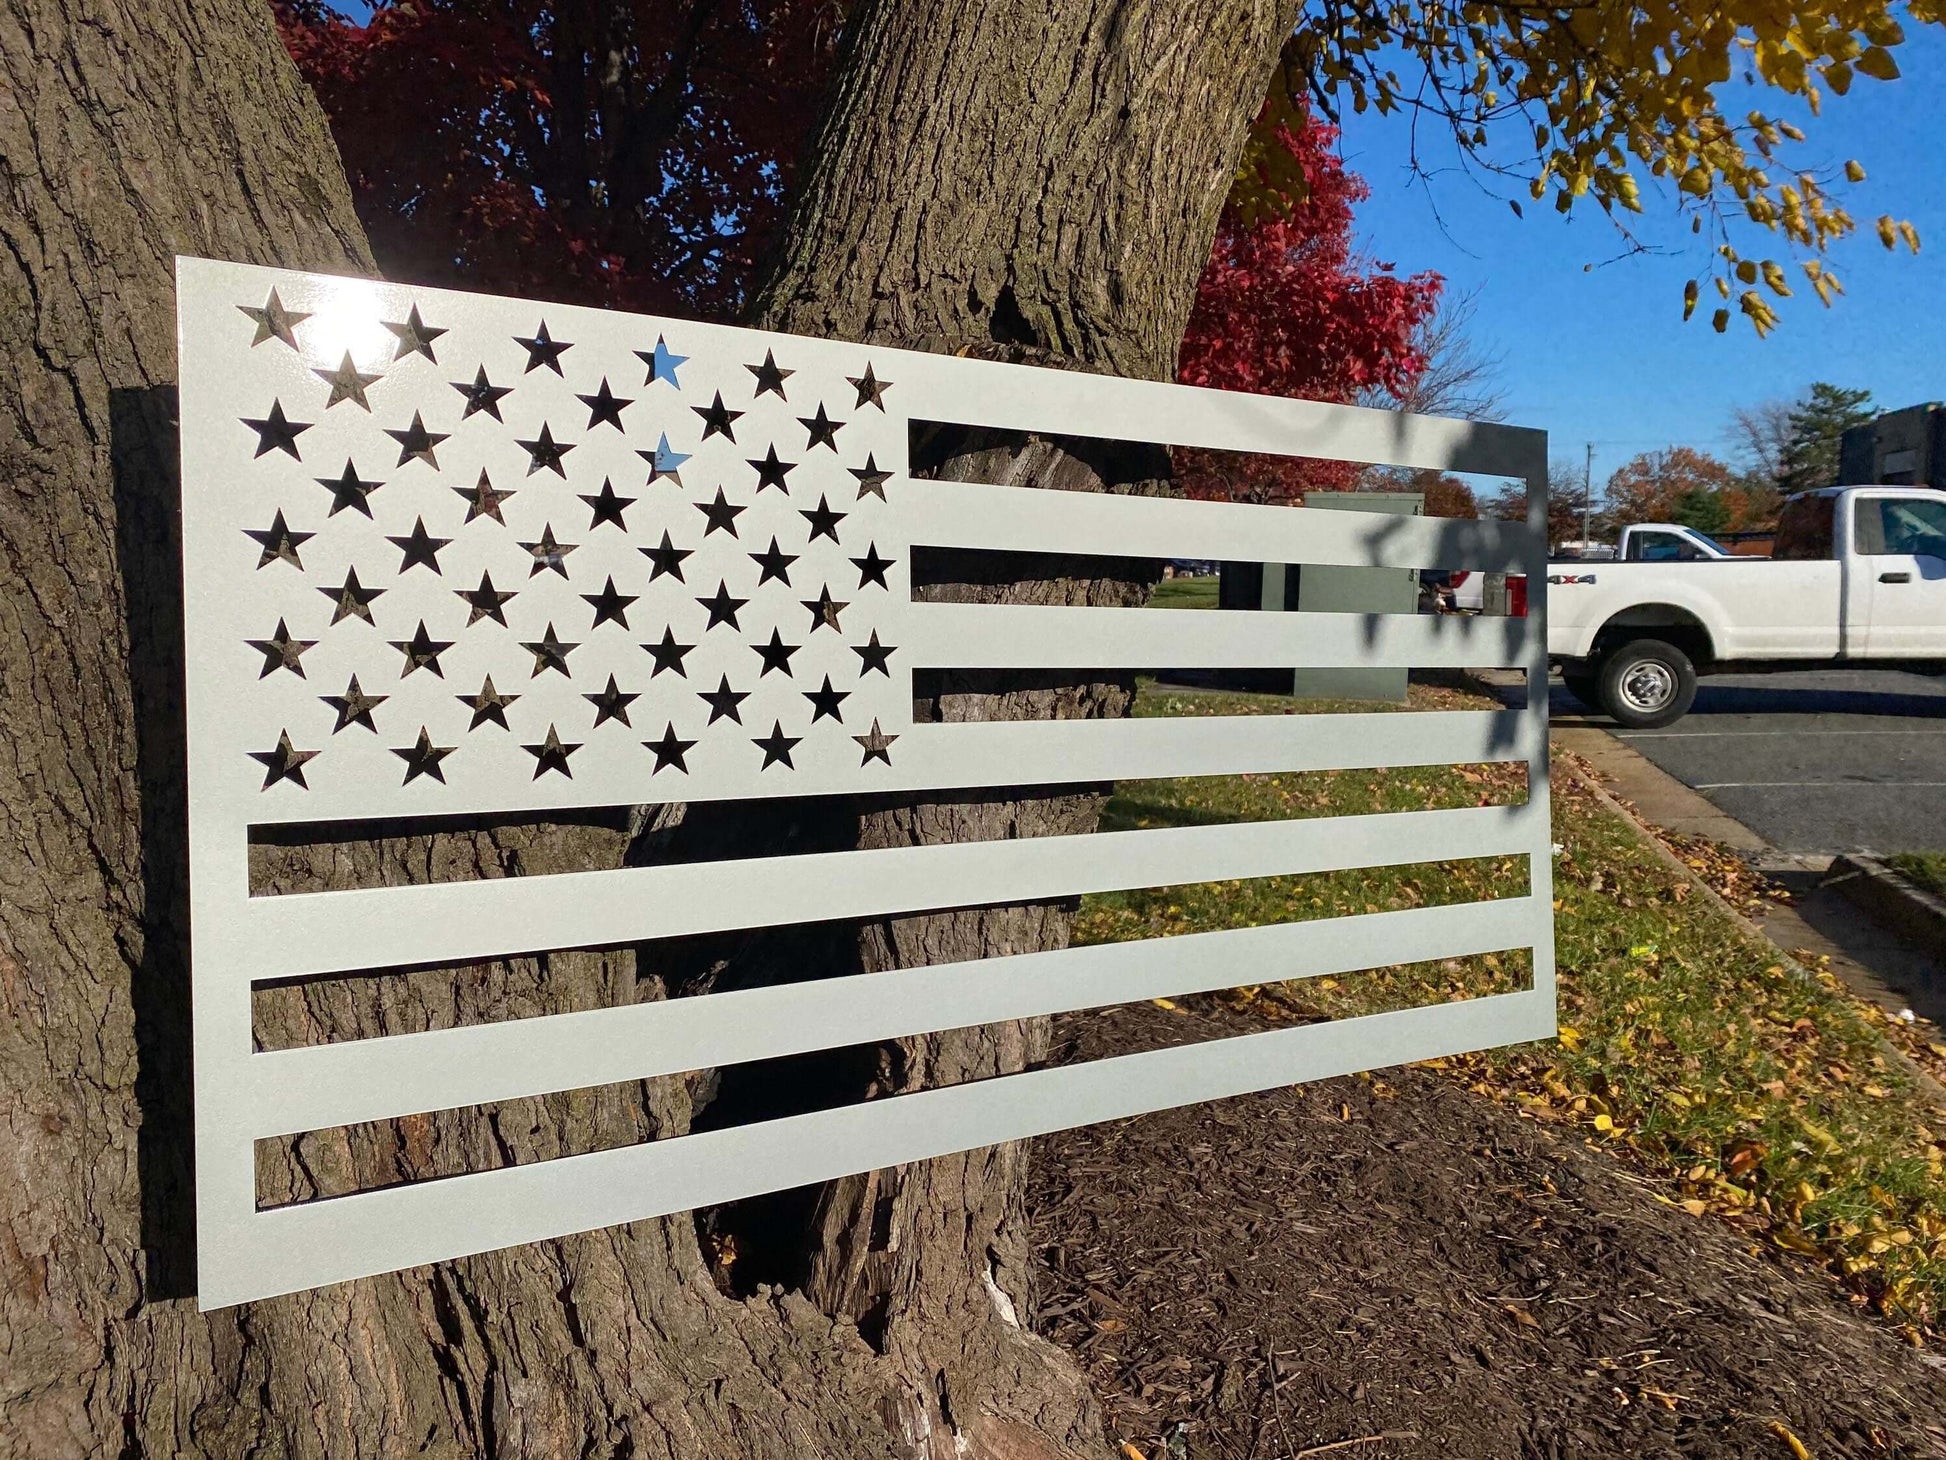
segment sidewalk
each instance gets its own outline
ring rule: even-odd
[[[1822,886],[1831,855],[1782,852],[1701,795],[1589,720],[1556,716],[1550,733],[1553,744],[1585,761],[1612,795],[1629,804],[1641,820],[1675,834],[1705,837],[1742,852],[1754,866],[1795,893],[1792,904],[1767,903],[1750,916],[1770,940],[1801,961],[1812,964],[1828,958],[1831,971],[1857,993],[1891,1012],[1906,1008],[1934,1021],[1946,1023],[1946,973],[1932,957],[1883,928],[1833,889]],[[1525,696],[1520,674],[1481,672],[1477,677],[1498,696]]]

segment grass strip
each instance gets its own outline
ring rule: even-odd
[[[1934,1331],[1946,1294],[1946,1120],[1930,1088],[1887,1050],[1887,1039],[1946,1070],[1946,1044],[1925,1021],[1900,1022],[1847,993],[1830,974],[1789,968],[1770,943],[1751,937],[1645,843],[1638,829],[1566,778],[1554,797],[1556,925],[1562,1031],[1559,1042],[1432,1062],[1482,1095],[1576,1128],[1650,1177],[1659,1199],[1737,1227],[1755,1244],[1821,1263],[1857,1301],[1891,1317],[1915,1343]],[[1451,902],[1521,890],[1527,873],[1519,858],[1460,862],[1111,894],[1085,899],[1075,927],[1076,942],[1100,942]],[[1110,827],[1190,825],[1517,800],[1522,766],[1265,775],[1139,783],[1109,804]],[[1219,997],[1280,1021],[1340,1017],[1491,992],[1525,980],[1523,959],[1455,959],[1292,984],[1264,978]],[[1194,693],[1144,684],[1137,715],[1298,713],[1323,707],[1270,696]],[[1411,708],[1484,706],[1461,692],[1414,687]]]

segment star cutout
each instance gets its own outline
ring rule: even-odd
[[[391,536],[387,539],[401,550],[402,556],[399,572],[403,574],[416,564],[426,566],[436,574],[441,571],[436,554],[453,540],[431,537],[426,530],[422,516],[416,519],[412,532],[406,536]]]
[[[264,654],[264,664],[260,672],[260,679],[281,668],[290,671],[300,678],[307,677],[300,660],[303,653],[315,645],[315,641],[295,641],[290,635],[284,619],[280,618],[273,636],[263,641],[247,641],[249,647]]]
[[[747,463],[758,471],[759,477],[757,488],[758,494],[767,487],[775,487],[788,493],[787,474],[796,467],[796,463],[783,462],[778,458],[774,444],[768,447],[766,457],[762,459],[749,459]]]
[[[378,588],[369,588],[361,584],[354,567],[348,567],[345,581],[339,587],[321,587],[317,590],[334,602],[334,611],[330,624],[334,625],[348,617],[358,617],[369,623],[375,623],[370,607],[371,603],[389,590]]]
[[[455,487],[451,489],[468,502],[468,508],[465,522],[469,523],[479,516],[488,517],[504,526],[505,521],[500,504],[515,493],[512,489],[498,490],[492,486],[487,472],[483,469],[474,488]]]
[[[550,336],[546,324],[543,319],[535,336],[531,338],[514,337],[516,343],[522,346],[528,353],[528,361],[523,373],[528,373],[542,366],[550,369],[559,376],[563,375],[559,360],[562,353],[573,347],[571,343],[554,341]]]
[[[639,698],[639,694],[621,691],[614,676],[609,674],[605,689],[599,693],[584,693],[583,697],[596,706],[597,712],[593,728],[598,728],[608,720],[615,719],[625,726],[631,726],[627,706]]]
[[[531,672],[535,677],[549,669],[553,669],[564,677],[572,677],[568,665],[568,656],[581,644],[560,641],[550,621],[541,641],[527,642],[521,645],[534,655],[534,667]]]
[[[497,590],[492,583],[489,572],[483,570],[479,586],[474,590],[456,589],[454,593],[468,603],[470,610],[467,626],[471,626],[483,618],[490,618],[503,626],[508,626],[502,606],[516,596],[516,592]]]
[[[281,450],[296,460],[300,455],[295,442],[297,435],[311,428],[312,423],[291,422],[286,418],[279,400],[274,400],[269,416],[259,419],[242,418],[242,423],[257,432],[259,440],[252,459],[258,458],[273,450]]]
[[[656,677],[666,670],[671,670],[680,677],[686,677],[683,661],[684,656],[696,646],[689,644],[680,644],[674,640],[671,629],[665,626],[665,631],[660,643],[642,645],[655,661],[650,678]]]
[[[530,476],[541,470],[546,469],[565,479],[563,459],[568,452],[574,449],[575,443],[558,443],[552,438],[550,425],[544,422],[539,438],[535,440],[517,440],[517,444],[527,451],[530,457],[530,463],[526,474]]]
[[[792,749],[801,742],[802,737],[788,737],[782,734],[781,721],[774,721],[773,730],[768,737],[753,737],[753,743],[764,751],[765,757],[760,769],[768,769],[771,765],[780,763],[788,769],[795,769],[790,754]]]
[[[486,675],[478,695],[471,696],[460,695],[455,697],[472,710],[472,719],[467,729],[473,730],[490,720],[503,729],[510,729],[505,712],[506,708],[516,702],[522,696],[503,694],[496,689],[490,675]]]
[[[822,444],[836,451],[835,434],[844,423],[831,421],[821,403],[814,418],[798,418],[809,434],[807,451]]]
[[[376,728],[371,715],[373,709],[390,697],[386,695],[369,695],[361,689],[357,676],[353,673],[343,694],[320,697],[323,702],[333,708],[337,715],[337,721],[333,728],[333,735],[353,724],[358,724],[375,733]]]
[[[720,678],[718,688],[714,691],[699,691],[698,695],[710,705],[711,711],[708,724],[714,724],[719,718],[727,718],[736,724],[742,724],[739,707],[742,701],[750,697],[750,692],[739,692],[732,689],[725,674]]]
[[[594,495],[580,494],[580,499],[591,508],[593,516],[588,530],[592,532],[605,523],[611,523],[623,531],[627,531],[624,513],[637,499],[630,497],[622,497],[615,492],[609,479],[604,478],[601,491]]]
[[[728,410],[724,405],[720,391],[715,393],[711,406],[705,407],[691,407],[704,421],[702,440],[706,441],[718,433],[734,443],[733,422],[744,413]]]
[[[762,657],[763,663],[760,678],[775,670],[781,670],[787,677],[791,676],[790,658],[801,646],[787,645],[782,642],[778,631],[774,627],[768,644],[754,644],[749,646]]]
[[[736,613],[750,600],[734,597],[728,594],[726,581],[720,580],[718,589],[713,597],[697,599],[698,603],[709,611],[709,620],[705,632],[721,624],[726,624],[734,630],[740,630]]]
[[[673,545],[669,534],[665,529],[659,546],[639,549],[652,563],[650,582],[666,574],[673,577],[679,582],[686,582],[681,564],[694,551],[677,548]]]
[[[530,570],[530,578],[545,569],[550,569],[566,579],[565,557],[579,545],[570,543],[565,544],[555,541],[550,524],[544,527],[542,538],[537,542],[519,544],[522,548],[528,551],[533,560]]]
[[[890,767],[889,746],[900,737],[882,732],[879,721],[874,718],[870,734],[851,737],[863,748],[861,767],[876,759]]]
[[[802,692],[813,707],[812,724],[824,718],[831,718],[842,724],[841,703],[851,692],[834,690],[829,675],[825,675],[820,690]]]
[[[799,556],[780,552],[777,539],[774,535],[766,552],[748,554],[762,569],[758,587],[774,579],[789,585],[788,568]]]
[[[283,561],[302,571],[303,567],[299,554],[299,548],[316,534],[293,531],[287,524],[283,513],[280,509],[267,530],[245,530],[245,535],[257,542],[262,550],[257,565],[258,570],[276,561]]]
[[[655,754],[656,762],[651,774],[672,766],[679,771],[688,774],[684,756],[697,742],[678,738],[674,731],[672,722],[667,722],[663,736],[659,740],[643,742],[644,747]]]
[[[402,430],[387,429],[385,433],[400,443],[400,455],[396,466],[403,466],[413,460],[420,460],[437,469],[435,448],[448,437],[449,433],[434,433],[426,430],[420,413],[416,411],[411,426]]]
[[[676,369],[687,361],[688,357],[676,355],[668,349],[663,338],[659,336],[653,352],[637,351],[633,352],[650,370],[643,384],[650,385],[659,380],[665,381],[680,390]]]
[[[885,573],[897,561],[879,556],[874,542],[869,546],[867,556],[849,559],[860,571],[860,590],[869,585],[875,585],[882,588],[889,588]]]
[[[847,468],[858,481],[858,499],[862,500],[866,495],[875,495],[882,501],[886,500],[884,484],[894,473],[876,468],[874,454],[868,453],[867,464],[862,468]]]
[[[440,654],[452,646],[452,641],[435,641],[430,638],[422,618],[412,638],[407,641],[391,641],[391,646],[401,652],[404,658],[403,678],[422,668],[443,679],[443,670],[438,661]]]
[[[289,779],[301,789],[308,789],[302,766],[321,752],[296,750],[293,746],[287,731],[280,733],[279,745],[272,751],[248,753],[252,759],[256,759],[268,769],[261,789],[266,790],[279,781]]]
[[[337,479],[319,478],[315,480],[333,492],[333,502],[326,516],[333,516],[348,507],[356,510],[371,518],[372,514],[367,500],[371,493],[384,484],[380,481],[366,481],[358,477],[351,459],[347,458],[341,477]]]
[[[568,758],[581,747],[580,743],[563,743],[558,736],[555,726],[550,724],[545,741],[535,745],[523,745],[522,749],[535,756],[537,761],[533,779],[538,780],[543,773],[553,769],[571,780],[572,776]]]
[[[620,625],[623,629],[627,629],[626,611],[628,606],[639,600],[638,596],[624,595],[617,590],[613,577],[609,576],[601,593],[580,595],[594,609],[594,619],[591,628],[599,628],[603,623],[612,621]]]
[[[381,378],[378,374],[363,374],[357,370],[348,350],[343,356],[341,363],[334,371],[315,367],[313,373],[328,382],[332,388],[326,406],[327,410],[344,400],[349,400],[369,412],[370,408],[365,388]]]
[[[720,529],[726,531],[733,537],[738,536],[735,520],[747,508],[729,504],[726,500],[723,490],[719,485],[712,503],[693,503],[709,520],[704,532],[704,538]]]
[[[294,334],[295,326],[311,317],[311,313],[286,310],[273,286],[263,307],[239,305],[238,309],[255,322],[256,330],[251,343],[252,348],[272,338],[278,339],[293,349],[298,349]]]
[[[476,372],[476,377],[472,383],[450,382],[453,388],[467,399],[462,415],[463,420],[478,412],[484,412],[497,421],[503,421],[499,407],[499,400],[512,392],[512,388],[494,386],[489,380],[482,365]]]
[[[787,399],[782,383],[796,371],[779,367],[775,364],[773,351],[767,350],[764,362],[760,365],[748,365],[744,367],[756,377],[755,395],[760,396],[767,392],[775,393],[780,399]]]
[[[394,363],[412,353],[420,354],[433,363],[437,363],[432,347],[433,342],[449,330],[442,327],[429,327],[423,323],[418,309],[415,303],[411,308],[407,320],[403,322],[382,321],[383,326],[396,336]]]
[[[861,676],[866,673],[876,671],[890,678],[888,663],[890,655],[896,651],[896,646],[882,646],[875,629],[867,646],[849,646],[861,659]]]
[[[832,599],[828,586],[822,588],[818,599],[801,601],[802,606],[811,613],[810,633],[822,627],[828,627],[841,632],[839,616],[848,603]]]
[[[427,729],[423,725],[414,746],[407,748],[393,748],[392,753],[407,762],[403,784],[409,784],[420,775],[426,775],[443,784],[445,779],[440,763],[458,747],[438,747],[433,744]]]
[[[874,406],[883,411],[882,395],[892,382],[880,381],[875,376],[869,361],[862,377],[848,378],[848,382],[857,389],[856,409],[869,405]]]
[[[649,483],[665,478],[677,486],[681,485],[679,467],[690,458],[689,454],[676,452],[670,445],[667,436],[664,432],[659,438],[658,446],[651,451],[638,449],[637,454],[650,464]]]
[[[809,537],[813,540],[820,536],[826,537],[835,544],[838,540],[837,525],[847,514],[829,509],[827,500],[822,494],[817,509],[798,509],[810,527]]]
[[[589,407],[590,415],[587,425],[589,430],[605,422],[612,425],[619,431],[624,429],[621,419],[621,410],[634,403],[632,398],[619,398],[613,394],[605,377],[601,381],[596,394],[578,394],[576,398]]]

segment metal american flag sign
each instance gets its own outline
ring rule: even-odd
[[[178,267],[200,1296],[207,1308],[649,1217],[1177,1104],[1552,1034],[1555,1022],[1542,614],[1545,435],[1530,431],[1062,372],[558,305],[186,259]],[[253,1143],[313,1131],[1158,996],[1508,949],[1532,956],[1527,990],[1028,1072],[631,1146],[266,1209],[256,1197]],[[253,827],[779,796],[832,795],[1523,760],[1530,786],[1524,804],[854,851],[284,895],[252,895],[247,855]],[[1191,883],[1483,856],[1526,856],[1530,890],[1520,897],[1034,953],[283,1050],[253,1046],[254,985],[750,928]],[[1530,523],[1463,522],[954,483],[907,475],[913,421],[1498,474],[1528,481]],[[911,554],[932,547],[1528,573],[1527,618],[998,606],[918,601]],[[1525,709],[1096,721],[915,722],[915,670],[1297,666],[1515,666],[1529,674]]]

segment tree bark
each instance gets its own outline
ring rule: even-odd
[[[648,1222],[199,1316],[191,1253],[171,255],[177,251],[349,273],[371,265],[324,122],[251,0],[0,0],[0,620],[0,1236],[0,1457],[137,1456],[1022,1456],[1098,1449],[1099,1425],[1080,1381],[1022,1329],[1029,1263],[1018,1222],[1021,1152],[1007,1147],[843,1184],[824,1194],[802,1248],[801,1289],[727,1294],[690,1218]],[[1059,7],[925,0],[862,5],[792,241],[762,311],[773,326],[944,349],[996,349],[1129,374],[1166,375],[1245,125],[1293,14],[1282,2],[1209,13],[1185,0],[1089,0]],[[266,1148],[259,1179],[269,1200],[686,1132],[708,1087],[676,1079],[303,1138]],[[376,1034],[664,995],[681,974],[654,949],[497,962],[448,976],[390,974],[279,990],[259,1007],[265,1043]],[[289,889],[450,873],[496,877],[612,863],[658,846],[622,825],[580,824],[258,850],[261,876]],[[1037,906],[899,920],[865,932],[853,956],[870,967],[1055,945],[1067,934],[1062,910]],[[856,819],[855,836],[874,844],[1091,827],[1093,794],[1067,791],[971,804],[877,808]],[[933,470],[1087,489],[1135,489],[1158,474],[1154,457],[1053,443],[939,442]],[[883,1052],[871,1086],[882,1092],[1019,1068],[1043,1047],[1034,1025],[937,1036]],[[1122,602],[1140,572],[1025,578],[946,560],[930,593],[1033,601]],[[1111,682],[1008,691],[971,679],[929,691],[938,715],[1118,712],[1126,691]]]
[[[782,254],[755,305],[757,323],[772,328],[1151,378],[1173,378],[1177,351],[1248,126],[1296,13],[1280,0],[1215,8],[1171,0],[1050,6],[982,0],[914,0],[869,5],[851,19],[837,93],[815,147]],[[904,1374],[906,1402],[925,1417],[997,1436],[1030,1429],[1071,1439],[1089,1420],[1069,1405],[1079,1382],[1063,1359],[1018,1329],[1032,1305],[1032,1262],[1021,1219],[1025,1148],[1004,1146],[833,1183],[819,1195],[801,1269],[805,1291],[829,1311],[854,1318]],[[915,445],[914,474],[1046,490],[1158,491],[1169,470],[1164,450],[940,429]],[[857,819],[859,846],[1070,834],[1095,828],[1106,787],[1045,787],[868,810]],[[1109,606],[1143,602],[1157,564],[1015,560],[941,552],[913,566],[916,596],[936,600]],[[861,931],[857,963],[871,970],[1065,946],[1072,906],[1046,903],[894,918]],[[1016,1072],[1046,1056],[1047,1020],[1031,1020],[899,1042],[883,1051],[860,1095],[874,1096]],[[919,717],[946,720],[1117,716],[1128,712],[1133,675],[1050,684],[1027,676],[960,675],[917,689]]]

